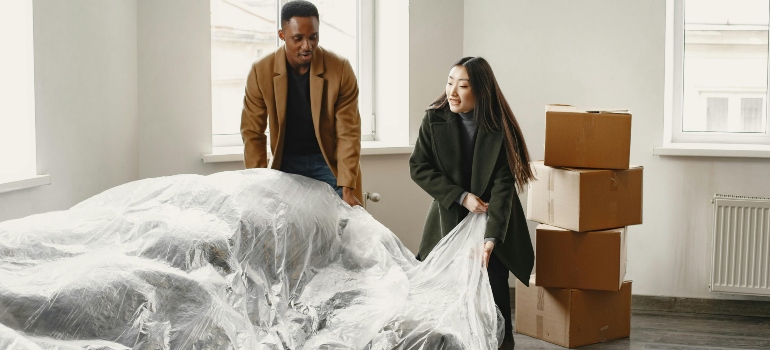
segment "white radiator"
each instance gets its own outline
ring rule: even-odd
[[[725,195],[716,194],[714,200],[714,214],[711,291],[759,295],[770,295],[770,199],[766,198]]]

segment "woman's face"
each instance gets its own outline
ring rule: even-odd
[[[465,67],[461,66],[455,66],[449,71],[448,81],[446,87],[446,94],[450,109],[453,112],[458,113],[471,112],[475,107],[475,99],[470,84],[468,75]]]

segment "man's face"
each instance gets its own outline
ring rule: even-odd
[[[292,67],[302,73],[310,64],[314,50],[316,49],[319,39],[319,23],[317,17],[295,17],[290,18],[289,22],[282,25],[282,29],[278,32],[281,40],[285,41],[285,48],[287,60]]]

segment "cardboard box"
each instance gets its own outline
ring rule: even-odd
[[[642,167],[632,167],[626,170],[609,170],[562,168],[554,168],[546,166],[541,162],[532,162],[538,180],[528,183],[527,219],[579,232],[600,230],[638,224],[642,224]]]
[[[631,298],[632,282],[625,281],[619,291],[603,291],[551,288],[533,285],[534,275],[530,280],[530,287],[525,286],[517,279],[515,318],[516,332],[559,345],[571,348],[630,336]]]
[[[544,164],[550,166],[588,168],[613,169],[629,169],[630,140],[631,136],[631,114],[626,110],[580,110],[572,106],[564,105],[547,105],[546,110],[546,127]]]
[[[621,288],[626,273],[626,227],[599,231],[577,232],[566,230],[552,226],[541,224],[536,229],[536,265],[539,286],[548,287],[617,291]]]

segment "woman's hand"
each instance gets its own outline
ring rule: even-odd
[[[488,204],[483,201],[478,197],[472,193],[468,193],[463,200],[462,205],[471,212],[479,214],[487,212]]]
[[[486,241],[484,244],[483,249],[483,253],[482,257],[483,267],[487,269],[490,256],[491,255],[494,248],[495,243],[492,241]]]

